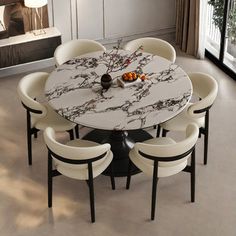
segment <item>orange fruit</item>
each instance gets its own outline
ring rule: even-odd
[[[143,82],[146,78],[146,76],[144,75],[143,76],[142,74],[141,79]]]
[[[132,72],[132,78],[135,79],[137,78],[137,76],[135,72]]]
[[[125,72],[122,76],[123,81],[124,80],[127,80],[127,76]]]
[[[133,77],[132,72],[129,72],[128,75],[129,78],[132,78]]]

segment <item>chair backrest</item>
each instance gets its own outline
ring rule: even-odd
[[[188,114],[195,118],[201,117],[205,115],[205,111],[211,107],[215,100],[218,92],[218,85],[215,79],[211,76],[207,74],[196,72],[198,73],[190,73],[189,76],[193,86],[193,94],[197,95],[201,100],[198,101],[189,106],[188,110]]]
[[[134,51],[138,49],[141,45],[143,47],[143,51],[149,53],[151,53],[155,55],[163,57],[170,61],[174,63],[176,59],[176,53],[174,47],[166,41],[156,38],[152,38],[149,37],[145,38],[141,38],[128,42],[124,47],[125,50]]]
[[[150,159],[151,159],[159,161],[174,161],[179,159],[184,158],[191,153],[192,149],[195,145],[197,141],[198,138],[199,128],[195,123],[192,123],[187,126],[186,131],[186,138],[177,143],[170,144],[166,145],[159,145],[143,143],[136,143],[134,147],[136,151],[137,152],[146,154],[143,156],[146,157],[146,155],[150,156],[149,160]]]
[[[83,39],[75,39],[77,40],[72,40],[62,44],[56,48],[55,53],[54,51],[54,56],[56,63],[57,66],[62,64],[67,61],[77,56],[88,53],[98,51],[104,51],[107,49],[101,44],[93,40]]]
[[[52,153],[53,158],[56,164],[62,166],[66,168],[79,169],[86,169],[88,165],[84,164],[94,160],[93,167],[98,165],[103,162],[105,158],[109,155],[110,147],[111,147],[109,143],[104,144],[100,144],[95,146],[85,147],[78,147],[66,145],[58,142],[55,137],[55,132],[52,127],[47,127],[44,132],[44,139],[46,144],[48,148]],[[53,155],[53,153],[55,154],[57,155]]]
[[[42,117],[43,117],[47,114],[47,110],[45,106],[39,102],[34,99],[38,97],[38,96],[42,94],[44,90],[45,83],[48,77],[48,73],[44,72],[36,72],[25,76],[21,79],[18,85],[17,90],[20,99],[25,108],[29,110],[33,116]]]

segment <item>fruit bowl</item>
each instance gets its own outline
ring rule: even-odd
[[[137,80],[137,79],[141,79],[139,80],[143,81],[147,79],[147,76],[144,74],[139,74],[135,72],[126,72],[128,73],[124,73],[122,76],[122,80],[126,83],[126,82],[130,83],[128,82],[133,82]]]

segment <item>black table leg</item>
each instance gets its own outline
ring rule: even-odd
[[[82,138],[84,139],[97,142],[100,143],[110,143],[111,145],[111,149],[113,153],[114,157],[113,158],[113,168],[114,176],[117,177],[122,177],[127,176],[128,167],[129,159],[129,152],[132,147],[133,147],[135,142],[141,142],[151,138],[153,137],[147,132],[143,130],[121,131],[115,131],[97,130],[93,130],[84,137]],[[132,165],[131,173],[132,175],[136,174],[140,172],[136,167]],[[103,174],[108,175],[109,175],[109,170],[105,170]]]

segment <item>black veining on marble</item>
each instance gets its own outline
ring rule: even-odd
[[[76,76],[70,77],[71,80],[75,80],[78,82],[76,83],[72,83],[69,81],[63,84],[56,86],[49,90],[45,93],[47,98],[49,101],[56,98],[60,97],[63,94],[74,91],[80,89],[85,89],[92,88],[98,85],[100,85],[100,75],[99,75],[94,71],[89,71],[91,72],[77,74]],[[173,73],[179,68],[179,66],[172,64],[166,69],[158,73],[146,73],[146,75],[151,83],[149,87],[153,84],[155,84],[161,82],[168,82],[168,83],[176,81],[178,78],[177,76],[173,77]],[[153,59],[152,56],[148,55],[139,60],[139,62],[137,68],[137,72],[143,73],[143,67],[145,66]]]
[[[58,109],[57,112],[64,117],[72,121],[74,121],[79,117],[85,114],[92,114],[107,113],[107,115],[109,111],[121,110],[126,113],[127,120],[127,124],[122,124],[122,122],[116,125],[113,129],[117,130],[121,130],[126,129],[127,125],[138,120],[140,121],[140,128],[145,127],[147,118],[151,113],[160,112],[164,110],[173,111],[177,111],[181,109],[185,106],[191,95],[191,91],[189,91],[180,96],[167,99],[160,100],[146,106],[141,107],[132,111],[130,111],[133,105],[138,102],[141,98],[139,93],[135,100],[131,102],[131,101],[127,100],[122,104],[118,106],[110,107],[97,111],[96,109],[97,99],[92,99],[79,106],[67,107]],[[107,99],[106,97],[102,99]],[[106,118],[109,119],[109,117]],[[158,116],[157,119],[158,122]]]
[[[103,113],[103,114],[121,110],[120,111],[125,114],[125,119],[117,123],[115,127],[109,127],[113,129],[121,130],[131,126],[133,122],[140,123],[140,127],[136,128],[142,128],[147,126],[148,115],[153,114],[157,115],[157,122],[159,122],[158,117],[159,112],[166,110],[171,111],[174,113],[183,108],[188,101],[191,95],[191,91],[186,92],[176,97],[173,97],[152,102],[137,109],[133,110],[136,104],[140,104],[144,98],[150,94],[150,89],[154,86],[158,86],[159,83],[172,83],[187,76],[181,70],[177,65],[171,64],[165,69],[159,72],[154,73],[145,71],[145,67],[154,60],[154,56],[150,54],[143,54],[139,49],[132,53],[120,51],[115,47],[113,50],[104,52],[96,57],[87,57],[77,58],[70,60],[55,70],[55,75],[60,76],[61,72],[65,71],[64,76],[68,76],[68,81],[59,83],[46,91],[46,96],[49,102],[53,104],[53,100],[59,98],[63,95],[79,90],[86,89],[90,89],[93,98],[79,105],[72,106],[68,106],[68,104],[62,104],[60,108],[56,110],[62,116],[74,122],[79,121],[79,118],[87,115]],[[124,88],[132,94],[118,106],[108,105],[112,104],[116,90],[117,84],[113,84],[112,94],[101,88],[100,81],[101,75],[105,73],[110,73],[110,74],[121,71],[120,75],[122,75],[122,71],[134,62],[136,62],[137,67],[133,70],[140,74],[145,73],[148,79],[133,86],[126,88]],[[97,105],[106,102],[106,107],[97,109]],[[102,67],[104,71],[100,71]]]

